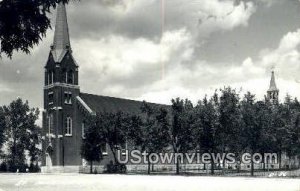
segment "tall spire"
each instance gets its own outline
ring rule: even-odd
[[[272,71],[270,83],[270,87],[269,87],[268,91],[278,91],[275,81],[275,76],[274,71]]]
[[[64,56],[67,51],[71,49],[70,44],[69,32],[68,27],[67,17],[66,8],[64,4],[65,3],[59,3],[57,6],[57,12],[55,30],[54,39],[52,49],[52,53],[54,58],[56,62],[60,62]]]

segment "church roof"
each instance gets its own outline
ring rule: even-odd
[[[275,80],[275,75],[273,70],[271,76],[270,85],[268,90],[269,92],[272,91],[278,91]]]
[[[86,109],[91,113],[100,113],[104,112],[115,113],[120,111],[129,114],[140,114],[141,110],[142,102],[133,100],[118,98],[113,97],[96,95],[84,93],[80,93],[79,99],[77,98]],[[153,107],[157,107],[161,106],[167,108],[170,106],[159,104],[150,103]]]
[[[66,9],[65,5],[63,3],[59,3],[57,6],[57,10],[56,21],[54,37],[53,46],[51,51],[54,58],[55,62],[61,62],[61,61],[69,49],[70,51],[71,49],[69,34],[69,31],[68,26]]]

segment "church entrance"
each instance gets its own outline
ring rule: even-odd
[[[52,156],[53,150],[51,146],[49,146],[46,151],[46,167],[49,169],[53,168],[52,167]]]

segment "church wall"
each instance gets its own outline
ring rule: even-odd
[[[65,152],[64,157],[65,155],[65,160],[64,164],[65,166],[69,166],[78,165],[78,166],[82,164],[81,154],[80,153],[81,149],[82,137],[81,128],[81,124],[82,118],[76,106],[76,103],[75,98],[73,104],[72,108],[66,108],[68,109],[67,113],[70,112],[72,112],[73,118],[73,129],[72,136],[70,137],[65,137],[64,148],[65,146]]]

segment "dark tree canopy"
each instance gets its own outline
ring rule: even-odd
[[[51,9],[56,7],[56,3],[63,2],[68,4],[69,0],[2,0],[0,4],[0,56],[4,53],[11,58],[14,50],[18,51],[22,51],[28,54],[33,46],[39,43],[46,34],[47,29],[51,28],[51,24],[48,15],[50,13]]]

